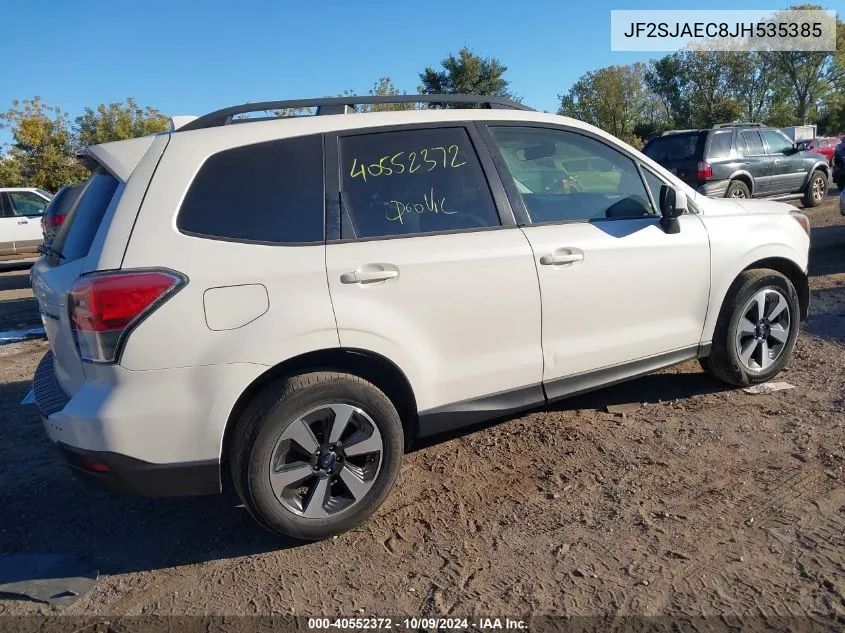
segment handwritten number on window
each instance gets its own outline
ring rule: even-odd
[[[359,162],[357,158],[353,159],[349,175],[353,179],[359,177],[366,182],[368,175],[372,177],[398,175],[406,173],[413,174],[420,170],[423,164],[427,165],[426,173],[431,172],[441,165],[439,158],[442,154],[442,168],[459,168],[467,164],[466,160],[459,162],[460,149],[458,145],[451,145],[447,148],[440,146],[425,148],[407,153],[407,160],[403,160],[406,152],[398,152],[392,155],[387,155],[368,165]]]

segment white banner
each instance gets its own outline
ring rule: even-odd
[[[611,51],[675,51],[683,49],[691,50],[724,51],[836,51],[836,12],[832,10],[611,10]]]

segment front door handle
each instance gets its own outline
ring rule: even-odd
[[[28,220],[24,219],[20,220],[18,220],[17,224],[20,225],[24,225],[28,224]]]
[[[368,283],[383,281],[399,277],[399,269],[392,267],[383,267],[379,269],[369,270],[365,268],[341,274],[340,279],[341,283],[345,284]]]
[[[541,265],[550,265],[571,264],[579,261],[583,261],[584,257],[583,252],[556,252],[542,256],[540,260]]]

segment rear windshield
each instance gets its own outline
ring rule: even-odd
[[[657,162],[668,162],[694,159],[700,156],[703,149],[705,135],[700,132],[669,134],[650,140],[643,150],[646,155]]]
[[[82,258],[87,255],[102,220],[119,184],[118,180],[103,169],[97,169],[84,185],[81,197],[78,202],[70,211],[57,236],[52,247],[54,252],[61,254],[60,261],[64,263]]]

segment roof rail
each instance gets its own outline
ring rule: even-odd
[[[233,122],[233,117],[242,114],[287,109],[316,108],[316,115],[341,114],[355,112],[355,105],[374,104],[424,103],[475,104],[492,109],[506,109],[529,110],[533,109],[517,102],[503,97],[474,95],[428,94],[426,95],[364,96],[353,95],[338,97],[273,101],[242,104],[218,110],[202,116],[181,126],[178,131],[195,130],[227,125]]]
[[[699,128],[692,128],[690,129],[667,130],[662,133],[661,132],[661,136],[665,136],[674,134],[678,134],[694,132],[699,132],[702,130]]]
[[[762,123],[746,122],[747,123],[740,122],[735,123],[713,124],[712,129],[730,128],[737,127],[765,127]]]

